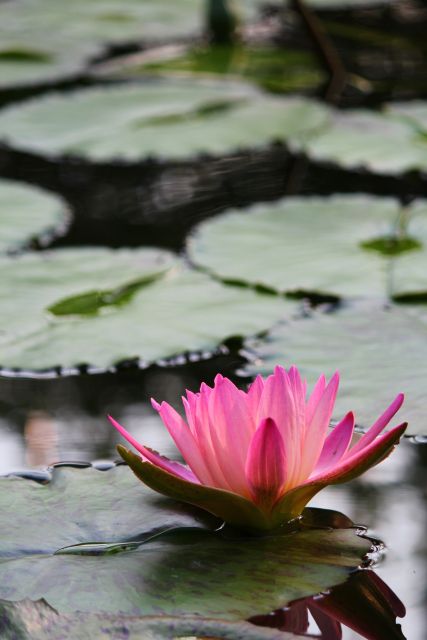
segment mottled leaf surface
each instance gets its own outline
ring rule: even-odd
[[[186,160],[200,153],[219,155],[241,148],[250,148],[288,139],[301,140],[325,124],[326,108],[319,103],[298,97],[281,98],[260,93],[251,86],[232,82],[169,79],[95,87],[61,95],[57,93],[34,99],[23,104],[8,108],[0,114],[0,138],[6,137],[13,146],[56,157],[65,154],[74,154],[95,161],[109,161],[119,159],[137,161],[152,156]]]
[[[203,274],[189,271],[170,253],[154,249],[126,250],[90,249],[62,249],[41,254],[29,254],[0,261],[3,277],[0,282],[0,295],[4,301],[0,311],[0,364],[4,367],[17,367],[27,369],[45,369],[57,366],[69,367],[85,363],[104,368],[126,359],[142,359],[149,362],[194,350],[213,350],[227,337],[253,335],[265,330],[294,309],[294,303],[244,289],[225,286]]]
[[[189,257],[194,264],[225,280],[235,280],[252,285],[262,285],[282,293],[310,292],[346,296],[375,296],[384,297],[403,294],[409,292],[427,293],[427,204],[421,200],[402,210],[394,199],[368,196],[336,196],[329,197],[297,197],[284,199],[275,203],[256,205],[240,210],[231,210],[216,218],[200,224],[188,242]]]
[[[407,171],[427,169],[427,146],[424,138],[414,128],[413,124],[406,119],[394,117],[386,111],[382,113],[360,109],[344,111],[331,110],[329,126],[317,135],[309,139],[304,149],[313,160],[332,162],[349,169],[363,169],[382,174],[397,175]]]
[[[54,469],[52,482],[44,485],[13,477],[0,479],[0,505],[2,516],[0,527],[0,599],[15,601],[44,599],[60,613],[71,611],[121,613],[129,615],[195,615],[226,620],[242,620],[257,612],[266,613],[296,598],[316,593],[344,580],[350,569],[356,567],[371,547],[370,541],[357,535],[353,529],[309,528],[290,534],[276,534],[263,537],[250,537],[234,532],[220,534],[208,529],[219,521],[205,520],[205,512],[192,510],[162,498],[141,485],[127,467],[121,466],[103,472],[92,469]],[[98,543],[98,552],[93,555],[70,553],[53,554],[59,548],[85,542]],[[100,543],[134,542],[145,540],[139,547],[112,553]],[[310,510],[309,527],[315,526],[315,510]],[[176,529],[149,539],[151,535],[170,528]],[[320,523],[324,524],[324,513],[320,511]]]
[[[106,0],[91,1],[75,0],[71,3],[61,2],[54,0],[17,0],[11,3],[7,2],[0,3],[0,85],[5,88],[62,78],[81,72],[90,62],[104,52],[108,45],[144,40],[153,40],[201,34],[204,28],[204,11],[200,0],[182,0],[178,3],[172,0],[121,0],[119,4]],[[256,0],[246,0],[241,7],[243,19],[253,19],[260,3]]]
[[[32,602],[27,600],[19,603],[0,602],[0,612],[2,640],[63,640],[71,638],[75,640],[111,640],[112,636],[116,640],[166,640],[182,638],[188,639],[197,636],[197,638],[213,637],[223,640],[296,640],[301,637],[279,631],[256,626],[248,622],[236,622],[186,616],[181,618],[166,616],[127,617],[122,615],[92,614],[76,612],[72,614],[59,614],[43,601]]]

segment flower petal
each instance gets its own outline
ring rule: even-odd
[[[249,412],[246,400],[246,394],[240,390],[226,377],[215,383],[215,387],[209,397],[208,407],[211,437],[217,459],[227,482],[232,491],[245,495],[247,491],[247,485],[245,475],[245,464],[250,441],[254,430],[252,417]]]
[[[285,448],[282,436],[276,424],[273,419],[267,418],[262,421],[252,438],[248,452],[245,471],[248,484],[250,488],[254,501],[262,506],[270,507],[278,498],[283,488],[285,481]]]
[[[301,463],[301,451],[299,434],[301,426],[298,422],[298,401],[294,398],[292,386],[288,374],[284,368],[280,366],[276,366],[273,375],[270,375],[265,382],[264,388],[260,402],[257,417],[258,425],[263,419],[272,418],[275,422],[281,434],[286,452],[284,464],[286,463],[285,473],[287,485],[293,484],[293,479],[299,468]],[[305,423],[303,427],[305,430]]]
[[[195,483],[199,483],[199,481],[192,471],[181,464],[175,461],[170,460],[166,457],[161,455],[149,448],[142,445],[132,437],[130,433],[112,417],[108,415],[108,418],[111,423],[119,432],[135,449],[141,453],[143,457],[151,463],[187,481]]]
[[[194,437],[189,427],[178,413],[167,403],[163,401],[160,405],[152,399],[152,405],[158,412],[176,445],[184,459],[201,483],[212,485],[212,479],[207,469]]]
[[[301,484],[312,472],[318,460],[324,445],[326,435],[330,422],[338,389],[339,381],[339,375],[337,371],[332,377],[319,400],[315,408],[310,422],[307,422],[307,427],[305,439],[303,445],[302,460],[299,474],[297,478],[297,484]],[[321,388],[321,382],[318,387]]]
[[[142,461],[137,455],[119,444],[116,449],[138,478],[153,490],[176,500],[181,500],[206,510],[225,521],[235,526],[258,530],[267,530],[271,528],[271,521],[267,514],[263,513],[253,502],[234,493],[223,490],[189,482],[147,462]]]
[[[320,456],[314,471],[315,474],[326,470],[337,463],[346,453],[351,442],[355,420],[353,412],[349,412],[335,427],[326,439]]]
[[[314,387],[306,406],[306,415],[307,425],[311,422],[315,411],[319,402],[322,397],[326,387],[326,377],[322,374],[317,381]]]
[[[404,398],[404,394],[400,393],[382,415],[377,420],[348,453],[348,455],[352,455],[365,447],[373,441],[387,425],[403,404]]]
[[[248,389],[246,399],[249,412],[252,416],[256,416],[261,397],[264,387],[264,381],[261,375],[257,375],[255,379]]]
[[[338,464],[324,472],[319,473],[310,477],[309,482],[313,483],[319,480],[328,484],[341,483],[356,477],[382,460],[391,452],[394,446],[407,428],[407,423],[403,423],[390,431],[377,438],[363,449],[351,455],[351,449],[349,454],[342,459]]]

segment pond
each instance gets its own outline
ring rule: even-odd
[[[0,294],[0,636],[6,640],[208,638],[261,640],[311,637],[324,639],[425,639],[427,561],[426,528],[427,426],[424,401],[427,376],[427,108],[425,89],[427,11],[417,0],[298,0],[290,3],[238,2],[190,0],[181,3],[95,0],[73,3],[73,11],[50,0],[13,0],[0,3]],[[114,429],[107,417],[112,415],[144,448],[145,463],[122,448],[130,443]],[[183,415],[182,397],[188,389],[186,416],[201,453],[191,452],[175,413],[163,401]],[[374,424],[390,430],[406,420],[409,424],[390,458],[403,428],[369,442],[363,434]],[[313,477],[329,486],[300,499],[288,497]],[[372,452],[362,476],[363,456],[351,465],[360,441]],[[307,400],[292,365],[296,365],[316,400]],[[234,386],[253,395],[249,411]],[[258,437],[247,441],[248,415]],[[335,405],[334,376],[340,370],[340,387]],[[339,461],[343,484],[330,471]],[[259,392],[258,374],[271,381]],[[386,419],[378,418],[396,397]],[[315,384],[322,373],[332,382]],[[275,481],[282,489],[271,497]]]

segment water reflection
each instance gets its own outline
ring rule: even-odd
[[[347,582],[332,589],[328,594],[306,598],[296,601],[286,608],[275,612],[268,616],[260,616],[252,618],[252,622],[258,625],[271,627],[309,637],[316,637],[320,640],[340,640],[343,636],[343,627],[355,632],[354,638],[365,638],[369,640],[382,640],[405,639],[401,627],[396,621],[396,617],[405,617],[405,607],[398,597],[376,573],[370,570],[363,570],[352,574]]]
[[[176,451],[156,412],[151,409],[150,397],[166,401],[178,408],[181,404],[180,397],[185,388],[196,391],[203,380],[211,382],[218,369],[233,379],[232,371],[242,363],[238,356],[220,356],[209,363],[202,360],[184,367],[172,368],[155,368],[145,371],[130,369],[118,375],[108,374],[46,380],[10,379],[0,378],[0,436],[2,444],[0,451],[0,474],[28,468],[42,467],[61,461],[82,461],[91,462],[95,460],[118,458],[115,447],[120,441],[118,434],[112,429],[106,417],[109,413],[124,424],[138,438],[167,455],[175,455]]]
[[[31,468],[49,466],[53,460],[58,459],[58,433],[56,423],[47,413],[34,411],[36,412],[30,412],[24,426],[24,437],[26,448],[26,465]]]

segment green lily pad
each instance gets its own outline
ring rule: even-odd
[[[427,145],[424,137],[418,134],[407,120],[394,117],[391,114],[362,110],[331,111],[329,125],[316,136],[311,137],[302,148],[312,160],[336,163],[342,167],[352,170],[364,169],[381,174],[397,175],[412,170],[426,171],[427,167]]]
[[[258,627],[248,622],[238,622],[218,620],[190,616],[180,617],[161,616],[127,617],[122,615],[94,614],[83,613],[59,614],[43,601],[32,602],[27,600],[19,603],[0,602],[0,614],[2,625],[2,640],[56,640],[60,637],[76,640],[109,640],[113,637],[129,640],[167,640],[194,637],[200,638],[213,637],[224,640],[302,640],[302,636],[298,636],[264,627]]]
[[[254,610],[265,613],[284,605],[291,600],[318,592],[345,580],[350,570],[358,565],[371,546],[371,541],[356,534],[354,529],[312,528],[317,510],[310,510],[310,527],[291,534],[278,534],[262,537],[248,537],[238,533],[220,534],[212,531],[203,511],[188,511],[184,505],[166,500],[139,484],[126,466],[120,466],[108,471],[64,468],[54,469],[52,481],[45,485],[13,477],[0,479],[0,507],[2,515],[0,528],[0,598],[10,601],[43,599],[59,613],[73,611],[119,613],[130,615],[194,615],[225,620],[242,620],[254,614]],[[65,546],[84,542],[98,543],[100,555],[54,553]],[[104,554],[102,543],[125,543],[142,541],[137,549],[110,554],[109,544]],[[324,511],[320,510],[320,522],[325,523]]]
[[[4,301],[0,313],[1,366],[27,369],[47,369],[58,366],[69,367],[83,363],[105,368],[124,360],[133,359],[151,362],[193,350],[213,350],[228,337],[252,335],[265,330],[294,308],[292,303],[244,289],[228,287],[213,281],[206,275],[189,271],[168,252],[154,249],[127,250],[87,249],[62,249],[49,252],[29,254],[0,260],[3,277],[0,282],[0,295]]]
[[[131,161],[143,160],[151,155],[176,159],[188,159],[200,153],[223,154],[237,149],[265,145],[277,140],[284,141],[290,138],[298,140],[322,126],[325,121],[326,108],[321,104],[296,97],[284,99],[259,93],[251,86],[229,82],[168,79],[148,82],[94,87],[61,95],[57,93],[38,98],[6,109],[0,114],[0,138],[6,139],[12,146],[56,157],[66,154],[73,154],[94,161],[109,161],[120,159]]]
[[[0,87],[7,88],[61,79],[79,73],[96,57],[103,53],[107,46],[135,41],[177,38],[203,33],[205,19],[201,0],[181,0],[178,4],[173,0],[122,0],[119,5],[109,0],[99,0],[88,2],[77,0],[70,4],[53,0],[16,0],[0,3]],[[246,0],[241,6],[242,17],[246,20],[254,19],[259,5],[258,0]]]
[[[275,329],[266,342],[248,343],[248,347],[254,350],[259,359],[249,367],[250,372],[270,373],[278,361],[284,365],[297,364],[311,386],[322,372],[330,376],[337,368],[341,374],[341,380],[334,417],[338,419],[351,409],[355,412],[357,422],[365,427],[370,426],[400,391],[405,393],[406,401],[393,423],[398,424],[396,420],[409,422],[407,434],[427,434],[427,423],[425,417],[425,389],[427,377],[427,313],[416,308],[395,306],[384,308],[378,305],[359,303],[330,314],[316,312],[307,318],[285,324]]]
[[[0,179],[0,254],[20,249],[26,246],[34,239],[45,241],[62,233],[66,228],[69,215],[66,205],[61,199],[39,189],[15,182]]]
[[[372,296],[403,295],[405,291],[425,293],[427,289],[426,263],[427,239],[427,204],[421,201],[402,211],[395,200],[368,196],[337,196],[332,197],[288,198],[277,202],[252,206],[242,210],[232,210],[199,225],[187,244],[190,258],[195,265],[222,279],[236,281],[252,285],[262,285],[279,293],[298,294],[306,292],[342,296]],[[394,278],[391,282],[391,270]]]

